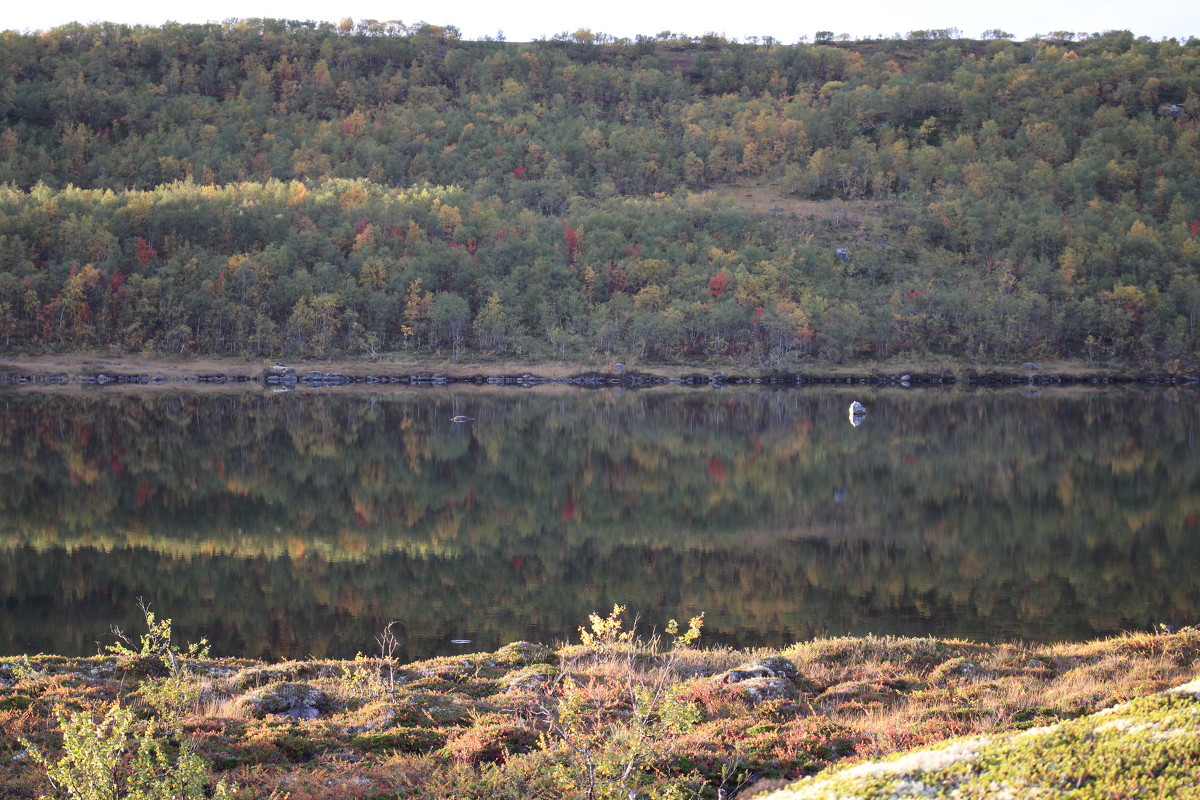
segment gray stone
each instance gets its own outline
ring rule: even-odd
[[[296,683],[279,683],[263,687],[243,695],[239,700],[257,717],[269,715],[287,716],[299,719],[313,719],[332,709],[332,702],[324,692],[308,684]]]

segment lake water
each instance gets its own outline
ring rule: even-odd
[[[574,641],[588,614],[623,603],[640,616],[643,631],[705,611],[704,644],[782,646],[813,635],[878,634],[954,636],[982,640],[1074,640],[1197,620],[1200,603],[1200,400],[1188,389],[1010,391],[850,389],[442,389],[174,392],[76,389],[0,392],[0,652],[88,654],[113,641],[111,625],[138,633],[137,597],[173,621],[182,641],[207,636],[216,655],[347,657],[376,650],[375,636],[394,619],[404,659],[495,648],[509,641]],[[851,426],[846,409],[854,398],[868,406],[864,424]]]

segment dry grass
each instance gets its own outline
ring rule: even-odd
[[[882,219],[888,203],[872,200],[849,200],[835,199],[824,201],[798,198],[787,192],[778,183],[741,183],[714,188],[711,193],[721,204],[735,206],[756,214],[779,214],[813,219],[828,223],[861,225]]]
[[[624,789],[712,798],[761,779],[792,780],[838,762],[865,760],[932,744],[957,736],[986,736],[1073,719],[1195,678],[1200,665],[1200,632],[1189,628],[1176,633],[1130,634],[1096,642],[1042,646],[874,636],[816,639],[781,651],[678,648],[635,641],[597,647],[514,645],[496,652],[435,659],[397,667],[395,685],[382,681],[380,660],[263,663],[210,661],[195,664],[202,699],[181,723],[198,752],[247,799],[285,791],[295,798],[470,797],[544,797],[621,795]],[[12,659],[0,659],[0,753],[17,752],[16,735],[54,746],[54,707],[101,708],[114,701],[138,705],[141,683],[157,678],[120,674],[105,660],[37,657],[32,671]],[[297,683],[319,690],[331,701],[316,720],[250,712],[243,697],[250,691]],[[7,758],[0,763],[0,796],[34,796],[45,788],[32,764]],[[798,673],[786,679],[730,678],[753,664],[790,664]],[[767,685],[786,690],[769,696],[757,690]]]

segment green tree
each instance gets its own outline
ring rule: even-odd
[[[466,300],[456,294],[448,292],[439,292],[434,296],[430,309],[430,320],[435,339],[440,344],[447,344],[451,346],[454,360],[458,360],[462,344],[471,319],[470,307]]]
[[[501,297],[498,292],[493,292],[477,315],[473,324],[474,332],[481,349],[493,351],[502,351],[507,346],[508,336],[508,321]]]

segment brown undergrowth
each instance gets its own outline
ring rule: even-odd
[[[236,798],[529,798],[744,797],[838,763],[873,758],[959,736],[1032,728],[1077,717],[1190,680],[1200,664],[1200,630],[1131,634],[1083,644],[1033,645],[883,637],[828,638],[799,643],[780,652],[696,648],[699,619],[685,632],[643,637],[624,627],[620,608],[581,631],[584,643],[553,648],[520,642],[495,651],[398,665],[381,637],[379,653],[349,661],[258,662],[197,657],[177,648],[80,658],[45,656],[0,659],[0,797],[73,797],[50,779],[44,765],[62,757],[64,718],[102,720],[114,706],[133,711],[135,732],[170,728],[166,751],[198,755],[208,772],[205,793],[222,780]],[[132,731],[113,768],[118,778],[131,770],[139,740]]]

